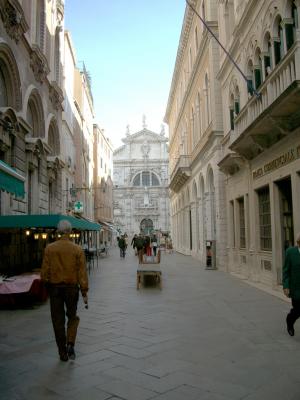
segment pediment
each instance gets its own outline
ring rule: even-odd
[[[152,142],[167,142],[168,138],[164,135],[155,133],[156,132],[151,131],[146,128],[144,128],[144,129],[135,133],[127,135],[126,137],[122,139],[123,143],[129,143],[133,142],[138,143],[144,143],[145,141]]]

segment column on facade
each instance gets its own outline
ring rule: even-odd
[[[191,203],[191,213],[192,219],[191,217],[192,223],[192,235],[193,239],[192,244],[192,250],[195,254],[196,253],[198,252],[199,234],[199,225],[198,221],[199,219],[198,214],[198,210],[197,201],[195,201]]]
[[[198,221],[199,225],[199,240],[200,258],[202,262],[206,262],[205,255],[205,243],[207,235],[206,232],[206,222],[205,201],[205,195],[203,192],[200,198],[198,203],[199,205],[199,217]]]

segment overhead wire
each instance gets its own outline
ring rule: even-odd
[[[233,64],[240,73],[245,81],[246,81],[247,87],[248,92],[252,95],[253,94],[255,94],[258,99],[262,96],[255,89],[251,80],[250,81],[236,62],[231,55],[226,49],[203,18],[200,15],[197,11],[188,0],[186,0],[187,5],[189,6],[194,13],[201,21],[205,27],[217,42],[222,49]]]

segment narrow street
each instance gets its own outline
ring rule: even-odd
[[[193,259],[179,254],[162,254],[163,290],[150,286],[136,291],[136,274],[137,260],[130,247],[125,259],[120,259],[118,249],[114,247],[107,258],[102,258],[90,273],[89,309],[85,311],[81,298],[79,305],[80,324],[76,346],[77,360],[64,363],[59,360],[53,334],[48,303],[24,310],[0,310],[0,391],[2,400],[38,400],[45,399],[104,400],[109,399],[144,400],[148,399],[163,400],[300,400],[299,360],[300,356],[300,324],[295,326],[296,334],[292,339],[285,330],[285,316],[289,308],[288,303],[245,283],[229,274],[218,271],[206,270]]]

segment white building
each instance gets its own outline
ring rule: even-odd
[[[245,74],[258,95],[248,93],[246,81],[221,50],[221,61],[218,75],[222,88],[224,126],[223,155],[219,165],[226,178],[226,206],[228,221],[227,239],[228,255],[228,270],[250,280],[274,289],[280,288],[285,248],[294,244],[295,235],[300,231],[300,212],[299,208],[300,186],[300,131],[299,127],[300,91],[299,83],[300,79],[300,2],[288,0],[280,1],[267,0],[262,2],[233,1],[229,2],[219,1],[219,13],[220,35],[225,46]]]
[[[226,268],[226,227],[224,203],[224,177],[217,167],[221,156],[221,141],[223,137],[222,116],[221,89],[217,77],[219,66],[219,50],[218,45],[191,8],[187,6],[184,18],[165,118],[169,126],[170,138],[170,203],[173,245],[176,250],[187,255],[192,255],[200,260],[202,265],[206,265],[208,248],[212,248],[213,264],[220,268]],[[191,3],[206,22],[213,32],[218,35],[218,11],[216,1],[191,1]]]
[[[160,134],[155,133],[147,129],[145,123],[142,130],[131,135],[128,128],[126,136],[123,140],[124,145],[114,151],[113,158],[113,168],[114,172],[113,176],[114,188],[113,192],[114,206],[114,224],[120,229],[122,233],[127,233],[129,237],[138,232],[150,233],[154,230],[160,230],[166,232],[170,230],[169,211],[168,186],[168,151],[167,140],[163,127]]]

